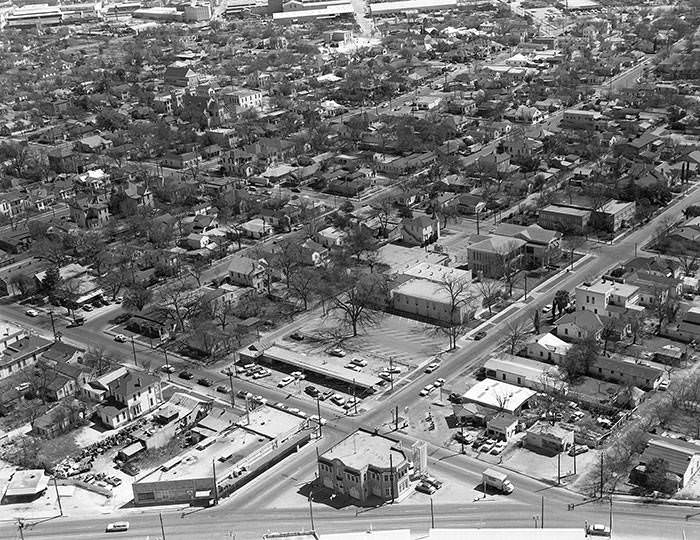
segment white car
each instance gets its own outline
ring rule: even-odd
[[[433,362],[427,365],[425,369],[425,373],[431,373],[439,368],[439,363],[437,362]]]
[[[339,394],[334,394],[336,395],[332,396],[331,401],[335,404],[339,406],[343,406],[345,404],[346,400],[343,396]]]
[[[305,379],[305,375],[300,371],[295,371],[290,374],[290,375],[296,379]]]
[[[592,536],[596,536],[609,537],[611,536],[611,531],[609,527],[603,524],[592,524],[594,525],[589,525],[587,529],[587,533]]]
[[[430,394],[434,388],[434,384],[427,384],[419,393],[420,397],[424,397]]]
[[[30,317],[37,317],[39,314],[40,313],[36,310],[32,309],[29,309],[25,311],[25,314]]]
[[[383,371],[378,374],[378,377],[384,380],[389,381],[391,378],[391,374],[385,371]]]
[[[657,388],[658,391],[667,391],[669,386],[670,382],[669,380],[664,380],[660,382]]]
[[[278,384],[278,387],[284,387],[290,384],[295,381],[295,378],[291,376],[287,376],[280,380]]]
[[[547,304],[542,308],[542,312],[546,314],[547,313],[551,312],[552,308],[552,304]]]
[[[343,349],[339,348],[334,348],[329,351],[330,356],[343,357],[347,354],[346,353]]]
[[[368,364],[367,360],[358,358],[354,358],[351,362],[353,364],[360,367],[366,367]]]
[[[173,374],[176,370],[173,366],[168,364],[165,364],[160,368],[162,372]]]
[[[117,522],[109,523],[106,527],[105,532],[124,532],[129,530],[129,522],[125,521],[123,522]]]
[[[437,388],[442,387],[445,383],[445,379],[443,378],[439,378],[434,381],[433,386]]]
[[[318,415],[313,415],[309,417],[309,419],[311,422],[320,423],[322,426],[327,424],[327,420],[323,418],[320,418],[320,420]]]
[[[125,343],[127,340],[126,336],[122,334],[117,334],[114,336],[114,340],[117,342],[121,343]]]

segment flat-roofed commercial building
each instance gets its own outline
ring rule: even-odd
[[[425,279],[415,278],[407,281],[390,291],[394,309],[412,315],[416,315],[422,318],[447,323],[461,324],[472,316],[476,306],[464,305],[453,306],[452,297],[443,284]]]
[[[193,447],[156,468],[132,485],[135,505],[147,505],[189,503],[208,504],[233,491],[293,452],[309,440],[311,431],[306,429],[307,421],[295,415],[270,407],[261,407],[240,418],[237,424],[225,428],[219,433],[203,439]]]
[[[412,488],[409,476],[409,457],[398,441],[360,429],[344,439],[318,458],[319,481],[323,486],[337,495],[348,497],[363,504],[379,501],[383,502],[399,499],[411,492]]]

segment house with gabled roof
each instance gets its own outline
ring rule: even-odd
[[[536,360],[555,363],[559,364],[564,358],[573,345],[564,341],[551,333],[543,333],[531,337],[525,346],[528,357]]]
[[[588,336],[592,336],[599,339],[603,329],[604,325],[599,316],[590,310],[579,310],[570,313],[566,313],[557,323],[557,336],[574,341],[581,340]]]
[[[653,461],[659,459],[663,460],[666,464],[667,471],[677,476],[679,480],[678,485],[679,488],[687,486],[700,470],[700,446],[694,443],[684,441],[662,436],[657,436],[650,438],[645,449],[640,457],[640,462],[648,466]]]

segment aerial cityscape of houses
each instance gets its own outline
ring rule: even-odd
[[[394,0],[216,0],[209,2],[83,2],[12,0],[0,9],[0,537],[68,538],[129,531],[134,537],[343,538],[689,538],[700,537],[700,379],[696,349],[700,336],[700,11],[692,0],[630,4],[609,0]]]

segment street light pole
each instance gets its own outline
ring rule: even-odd
[[[229,376],[230,387],[231,407],[234,408],[235,406],[235,396],[233,384],[233,374],[230,368],[229,368],[227,372],[228,378]]]
[[[311,531],[315,531],[312,502],[312,488],[310,488],[309,493],[309,499],[308,497],[310,515],[311,527]]]
[[[135,366],[139,365],[137,363],[136,354],[134,337],[132,336],[131,335],[131,340],[133,357]]]
[[[323,437],[322,430],[322,421],[320,405],[320,400],[318,396],[316,396],[317,411],[318,419],[319,439]]]
[[[54,341],[58,340],[57,339],[57,335],[55,327],[54,314],[52,310],[51,310],[48,312],[50,317],[53,335],[54,337]]]

